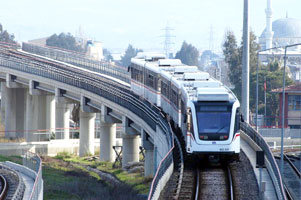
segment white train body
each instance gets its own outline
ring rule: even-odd
[[[134,92],[161,108],[168,116],[173,123],[176,130],[180,130],[184,138],[187,153],[192,154],[238,154],[240,151],[240,137],[239,128],[240,116],[239,109],[240,105],[238,100],[232,92],[220,82],[210,77],[208,73],[199,71],[196,66],[189,66],[182,64],[180,60],[176,59],[165,59],[165,55],[150,53],[141,53],[131,60],[131,87]]]

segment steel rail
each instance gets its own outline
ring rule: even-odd
[[[292,162],[290,158],[285,154],[284,153],[284,157],[288,162],[291,167],[295,172],[300,179],[301,177],[301,173],[300,172]]]
[[[231,171],[228,165],[227,167],[228,176],[229,184],[229,190],[230,194],[229,192],[230,198],[230,200],[234,200],[234,195],[233,184]]]
[[[2,185],[0,196],[0,200],[4,200],[6,196],[8,189],[8,185],[5,177],[1,175],[0,176],[0,181]]]
[[[290,200],[294,200],[294,199],[291,193],[286,185],[287,184],[284,184],[284,188],[286,195],[287,199]]]
[[[196,183],[195,198],[193,199],[198,200],[199,198],[199,193],[200,189],[199,191],[200,185],[200,172],[198,167],[196,170],[197,175],[196,178]]]

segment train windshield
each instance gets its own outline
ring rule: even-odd
[[[196,105],[196,114],[197,118],[198,134],[200,139],[203,140],[227,140],[229,136],[230,127],[231,119],[231,113],[232,105]]]

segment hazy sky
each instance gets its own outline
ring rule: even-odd
[[[133,44],[136,48],[151,49],[156,49],[163,48],[163,29],[168,22],[174,28],[172,41],[174,42],[174,50],[178,50],[184,40],[185,40],[200,49],[205,49],[209,47],[210,30],[211,24],[213,30],[214,48],[220,48],[224,37],[225,30],[229,29],[233,30],[238,38],[241,38],[242,28],[243,0],[0,0],[0,23],[10,32],[15,34],[17,40],[22,41],[48,36],[54,33],[67,32],[75,34],[81,24],[86,35],[92,38],[102,42],[104,47],[112,50],[125,49],[129,43]],[[301,19],[301,0],[273,0],[274,19],[284,18],[288,11],[289,17]],[[266,0],[249,0],[250,4],[250,26],[259,36],[265,27],[265,16]]]

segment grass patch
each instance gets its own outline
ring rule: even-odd
[[[0,162],[10,161],[15,163],[22,164],[22,160],[21,156],[6,156],[0,155]]]
[[[87,157],[81,158],[71,154],[65,153],[59,153],[55,158],[43,157],[43,168],[44,190],[44,199],[108,199],[146,199],[140,196],[137,196],[137,193],[143,194],[147,194],[152,179],[145,178],[140,174],[128,174],[120,169],[112,168],[112,163],[105,162],[101,162],[91,159],[91,157]],[[124,186],[114,186],[114,188],[101,180],[98,174],[89,171],[83,166],[88,166],[114,174],[117,178],[125,183]],[[134,191],[130,188],[134,188]]]
[[[62,167],[58,168],[52,165],[48,165],[43,167],[44,191],[44,199],[84,199],[89,197],[91,198],[97,196],[97,190],[102,187],[97,181],[97,180],[78,170],[70,168],[70,169]]]
[[[80,157],[66,153],[61,153],[55,158],[58,158],[64,161],[83,165],[87,165],[91,167],[96,168],[99,170],[107,172],[114,174],[117,178],[126,184],[131,186],[132,187],[138,192],[141,194],[148,194],[152,178],[148,177],[144,177],[144,175],[139,173],[132,173],[130,174],[126,172],[119,168],[113,168],[112,166],[113,164],[109,162],[102,162],[95,160],[88,159],[87,157]],[[85,168],[80,169],[84,171],[85,171],[95,178],[99,177],[98,175],[92,172],[88,172]]]
[[[110,200],[119,199],[125,200],[146,199],[139,194],[147,194],[151,183],[151,178],[146,178],[140,173],[129,174],[118,168],[112,168],[112,163],[106,162],[101,162],[87,158],[82,158],[66,153],[61,153],[53,158],[46,156],[42,156],[43,164],[42,172],[44,183],[44,200],[59,200],[70,199],[79,200],[106,199]],[[102,181],[98,174],[89,171],[82,165],[88,166],[111,173],[124,183],[124,185],[113,187],[105,182]],[[0,162],[10,161],[21,164],[22,160],[21,156],[4,156],[0,155]]]
[[[54,157],[57,159],[63,160],[69,158],[73,157],[72,156],[70,153],[66,152],[60,152]]]

